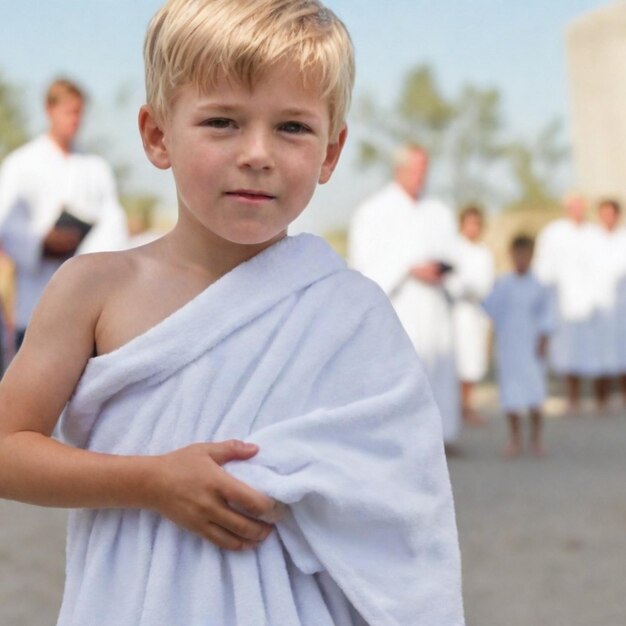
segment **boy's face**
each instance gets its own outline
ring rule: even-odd
[[[283,237],[288,226],[306,207],[317,185],[328,181],[338,160],[346,135],[345,129],[332,142],[329,136],[329,108],[314,86],[305,88],[295,67],[285,65],[276,68],[260,79],[253,90],[221,78],[215,88],[199,94],[191,85],[181,88],[156,140],[140,121],[145,148],[152,162],[160,168],[172,167],[177,187],[180,217],[189,219],[225,241],[237,244],[260,244]]]
[[[533,252],[531,248],[527,247],[519,247],[511,249],[511,257],[515,271],[519,274],[523,274],[527,272],[531,264]]]

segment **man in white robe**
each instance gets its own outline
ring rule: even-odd
[[[450,278],[448,285],[454,296],[453,318],[454,322],[457,370],[461,383],[461,394],[462,414],[466,423],[474,425],[484,425],[484,419],[475,411],[472,400],[473,386],[483,379],[488,370],[488,354],[489,320],[480,303],[489,293],[493,285],[495,272],[493,255],[487,246],[480,241],[484,226],[484,217],[482,211],[472,205],[462,211],[460,217],[460,234],[457,263],[454,274]]]
[[[596,308],[594,313],[599,359],[599,374],[594,383],[596,399],[600,409],[606,409],[610,395],[611,379],[619,377],[622,383],[626,380],[626,346],[622,345],[626,342],[626,309],[624,305],[624,283],[626,279],[626,229],[619,225],[621,208],[618,202],[613,200],[606,200],[599,203],[598,208],[599,226],[597,230],[597,237],[595,253],[596,268]]]
[[[554,373],[565,378],[570,410],[579,410],[581,379],[596,377],[601,367],[593,317],[596,299],[595,244],[597,228],[586,220],[587,205],[584,199],[577,195],[569,195],[564,202],[565,217],[550,223],[540,233],[537,242],[534,269],[539,280],[551,288],[553,306],[555,310],[556,326],[550,345],[550,365]]]
[[[5,160],[0,171],[0,236],[4,249],[14,262],[16,270],[16,302],[15,319],[17,348],[20,344],[32,313],[47,283],[63,261],[77,253],[119,249],[125,246],[127,235],[125,215],[118,201],[114,177],[110,167],[101,157],[76,151],[74,142],[82,120],[85,98],[79,88],[68,80],[57,80],[49,87],[46,98],[46,109],[49,125],[47,132],[14,151]],[[76,225],[60,227],[56,222],[64,211],[92,227],[85,236]]]
[[[458,243],[456,221],[452,211],[438,199],[420,197],[425,184],[428,165],[428,154],[418,146],[409,146],[402,149],[396,157],[394,180],[356,209],[351,223],[349,237],[349,261],[353,267],[379,284],[388,295],[411,341],[425,365],[442,418],[444,439],[448,447],[457,440],[460,429],[460,405],[455,361],[451,301],[444,285],[446,275],[455,264]]]

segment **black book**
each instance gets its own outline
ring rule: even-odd
[[[80,241],[82,242],[91,230],[94,224],[93,223],[85,222],[68,211],[64,209],[56,222],[54,226],[61,229],[68,228],[76,228],[80,233]]]

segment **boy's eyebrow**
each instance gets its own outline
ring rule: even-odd
[[[246,107],[217,100],[208,100],[199,101],[196,106],[196,110],[200,112],[211,109],[220,111],[221,112],[236,112],[241,110]],[[283,108],[278,111],[281,116],[305,117],[318,118],[319,114],[315,110],[304,107],[294,107]]]

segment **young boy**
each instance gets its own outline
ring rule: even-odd
[[[520,424],[520,412],[529,410],[531,424],[530,437],[531,450],[535,456],[543,456],[541,405],[545,398],[545,378],[544,361],[546,356],[548,337],[552,328],[549,293],[538,281],[529,270],[535,244],[531,238],[521,235],[512,240],[510,251],[514,271],[499,278],[490,294],[484,302],[484,308],[493,321],[497,346],[497,366],[500,391],[500,401],[509,423],[509,441],[504,450],[504,455],[509,458],[519,456],[522,451],[522,440]]]
[[[353,80],[353,52],[342,22],[315,0],[170,0],[150,23],[145,46],[147,101],[138,118],[147,157],[159,168],[172,168],[178,192],[178,223],[168,235],[141,248],[72,259],[58,272],[42,300],[20,352],[0,388],[0,496],[43,505],[73,507],[69,526],[66,587],[58,625],[193,626],[459,625],[463,624],[458,550],[452,499],[441,439],[440,419],[421,365],[381,290],[345,265],[320,238],[286,236],[287,227],[306,206],[317,184],[329,180],[346,139],[345,116]],[[62,444],[49,437],[61,411]],[[66,305],[81,300],[79,311]]]

